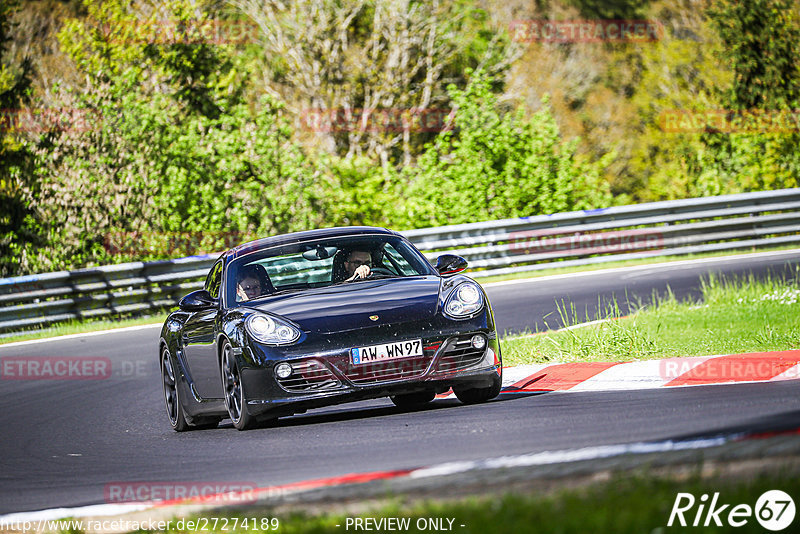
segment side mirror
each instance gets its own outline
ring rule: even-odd
[[[448,254],[444,254],[437,258],[436,269],[441,276],[451,276],[466,270],[468,263],[464,258],[460,256]]]
[[[207,290],[201,289],[188,294],[181,299],[179,305],[180,309],[184,311],[198,311],[215,307],[217,306],[217,300],[211,297]]]

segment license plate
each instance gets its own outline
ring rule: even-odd
[[[351,364],[357,365],[389,360],[412,357],[418,357],[423,355],[422,344],[422,339],[411,340],[353,348],[351,350]]]

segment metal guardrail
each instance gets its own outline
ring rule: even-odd
[[[153,262],[136,262],[70,271],[65,271],[0,279],[0,332],[70,320],[106,316],[113,316],[125,313],[142,313],[176,305],[181,296],[200,287],[217,256],[205,256]]]
[[[431,259],[445,252],[463,256],[469,261],[473,278],[630,259],[756,248],[800,243],[800,188],[642,204],[413,230],[402,232]],[[200,287],[217,254],[163,261],[128,263],[95,268],[0,279],[0,332],[68,320],[132,313],[142,313],[174,306],[185,293]]]

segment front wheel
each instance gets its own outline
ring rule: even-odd
[[[230,343],[226,342],[222,350],[221,372],[223,384],[226,406],[229,416],[237,430],[246,430],[254,427],[256,422],[255,418],[248,412],[246,401],[246,397],[243,384],[241,378],[241,373]]]
[[[485,402],[498,396],[501,390],[502,384],[502,370],[501,374],[494,379],[492,385],[484,388],[453,388],[456,397],[464,404],[476,404]]]

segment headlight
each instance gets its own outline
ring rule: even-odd
[[[275,317],[262,314],[255,314],[248,317],[245,322],[245,326],[248,333],[256,340],[263,343],[280,345],[292,343],[298,339],[301,335],[299,330],[291,325]]]
[[[482,309],[484,305],[483,295],[479,287],[473,282],[463,282],[448,296],[444,306],[444,313],[451,317],[460,319],[470,317]]]

